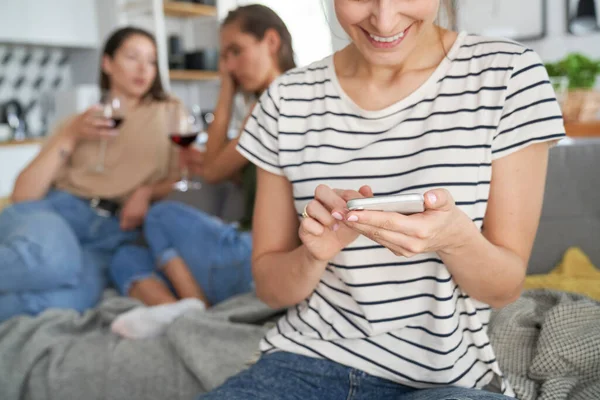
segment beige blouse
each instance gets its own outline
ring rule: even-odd
[[[100,140],[84,140],[79,142],[66,165],[59,171],[54,187],[81,197],[90,198],[97,197],[119,201],[124,201],[134,190],[143,185],[156,183],[178,174],[176,149],[169,139],[166,129],[166,102],[153,101],[148,103],[143,103],[128,112],[120,127],[118,136],[109,140],[106,149],[103,173],[93,172],[99,158],[101,144]],[[56,129],[59,130],[66,125],[66,120]]]

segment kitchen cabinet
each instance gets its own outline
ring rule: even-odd
[[[17,144],[0,143],[0,198],[4,198],[10,196],[16,179],[18,175],[22,170],[39,152],[43,143],[36,141],[32,141],[27,143]]]
[[[96,15],[96,0],[53,0],[49,1],[31,0],[0,0],[0,42],[80,48],[95,48],[99,45],[97,16]]]

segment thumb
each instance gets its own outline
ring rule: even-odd
[[[424,197],[425,201],[425,210],[434,210],[447,211],[454,207],[454,201],[450,193],[445,189],[435,189],[425,193]]]
[[[359,189],[359,193],[366,197],[367,198],[374,197],[373,192],[370,186],[366,185],[364,185]]]

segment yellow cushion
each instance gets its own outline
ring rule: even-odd
[[[0,211],[5,207],[9,205],[10,201],[9,202],[9,198],[1,198],[0,196]]]
[[[554,270],[547,274],[527,276],[525,282],[525,289],[537,289],[542,288],[559,290],[587,295],[593,299],[600,300],[600,271],[591,262],[584,252],[576,247],[568,249],[564,256],[562,261]]]

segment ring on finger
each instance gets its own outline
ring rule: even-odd
[[[304,208],[302,214],[302,218],[310,218],[309,214],[307,212],[308,203]]]

